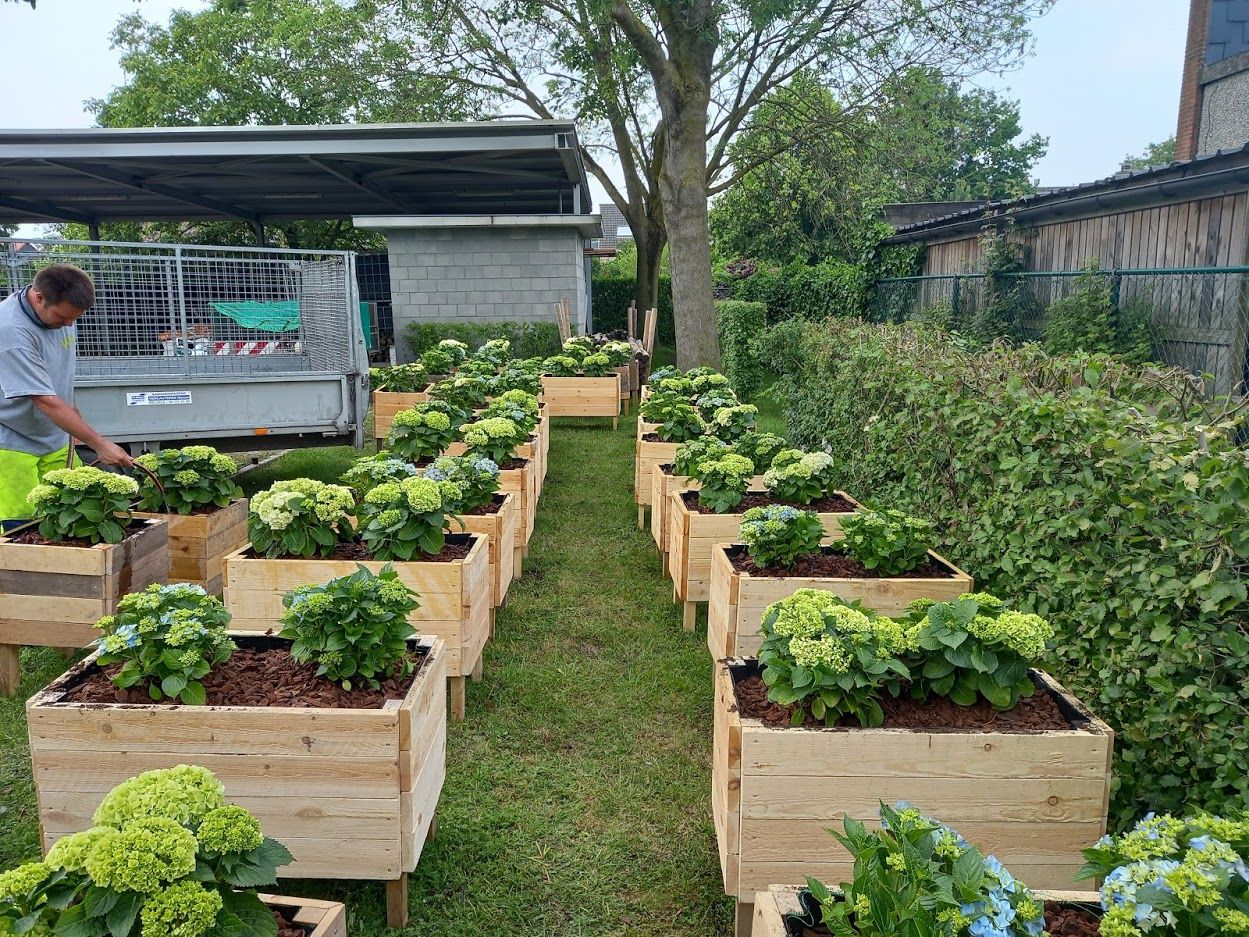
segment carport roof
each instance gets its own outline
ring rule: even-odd
[[[134,129],[0,130],[0,223],[195,220],[235,219],[256,222],[353,217],[362,215],[581,214],[591,211],[586,174],[572,121],[497,121],[463,123],[256,127],[187,127]]]

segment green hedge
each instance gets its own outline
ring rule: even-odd
[[[715,305],[723,372],[729,379],[736,393],[743,399],[749,399],[761,388],[764,376],[758,361],[752,350],[753,343],[762,335],[767,325],[767,307],[764,303],[735,300],[718,300]]]
[[[488,341],[498,338],[506,338],[512,342],[512,353],[515,358],[547,357],[560,351],[559,331],[556,322],[498,322],[476,323],[449,321],[412,323],[405,329],[404,338],[415,357],[446,339],[456,339],[466,343],[473,351]]]
[[[606,332],[627,329],[627,308],[634,299],[635,285],[632,277],[615,277],[595,276],[592,280],[593,327],[596,332]],[[666,345],[675,345],[675,329],[670,278],[661,277],[659,284],[657,342]],[[637,323],[637,336],[641,337],[643,322],[640,314]]]
[[[936,331],[877,326],[831,319],[818,323],[789,322],[770,330],[763,343],[767,360],[784,373],[775,386],[783,401],[791,436],[799,446],[827,446],[841,468],[840,484],[859,498],[929,516],[942,526],[947,553],[984,587],[1052,619],[1060,635],[1050,666],[1080,698],[1118,731],[1114,820],[1121,825],[1149,810],[1224,809],[1249,802],[1249,603],[1246,599],[1249,544],[1249,459],[1235,441],[1238,429],[1207,410],[1191,383],[1178,373],[1160,376],[1105,357],[1049,357],[1036,345],[972,353]]]
[[[830,316],[849,317],[865,315],[872,297],[873,277],[865,268],[837,262],[815,265],[794,264],[777,268],[760,265],[750,269],[735,264],[735,274],[724,268],[716,270],[716,282],[719,294],[731,299],[763,303],[767,306],[769,323],[775,323],[794,317],[818,319]]]

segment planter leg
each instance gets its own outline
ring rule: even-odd
[[[495,636],[496,626],[497,608],[491,607],[489,615],[489,638],[493,640]]]
[[[735,931],[736,937],[751,937],[753,928],[754,910],[754,904],[738,900],[735,904]]]
[[[637,507],[637,529],[641,530],[644,528],[645,520],[645,505],[639,504]]]
[[[514,580],[521,578],[523,574],[523,564],[524,556],[522,548],[516,548],[514,551],[513,565],[514,563]]]
[[[68,658],[74,657],[78,652],[78,648],[72,647],[58,647],[56,649],[59,653]]]
[[[685,601],[683,608],[683,627],[686,632],[694,632],[695,626],[697,607],[697,602]]]
[[[407,926],[409,914],[408,903],[408,879],[406,871],[398,880],[386,881],[386,905],[387,927],[393,929],[403,928]]]
[[[437,817],[435,816],[431,818],[429,827],[427,831],[426,840],[427,843],[436,839],[437,833]]]
[[[612,427],[613,431],[618,431],[619,416],[612,417]]]
[[[449,694],[450,716],[452,721],[461,722],[466,719],[466,684],[464,676],[453,676],[449,678]]]
[[[484,655],[478,657],[478,660],[470,675],[472,682],[477,683],[481,682],[483,674]]]
[[[670,577],[671,573],[670,571],[669,556],[667,552],[661,553],[662,561],[662,571],[665,578]]]
[[[16,692],[20,683],[20,645],[0,644],[0,696],[7,696]]]

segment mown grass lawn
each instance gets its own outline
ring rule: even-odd
[[[523,579],[514,585],[485,658],[485,681],[469,685],[468,721],[450,728],[447,779],[438,813],[438,836],[427,848],[411,881],[412,935],[706,935],[730,933],[733,907],[723,895],[709,804],[713,671],[703,638],[685,633],[648,532],[635,530],[632,495],[633,425],[627,420],[615,434],[605,421],[560,421],[553,428],[549,474]],[[0,705],[0,869],[37,854],[37,819],[32,789],[22,700],[58,674],[67,661],[54,651],[26,650],[22,694]],[[283,882],[287,892],[347,901],[352,937],[383,934],[383,889],[375,883]],[[333,481],[357,453],[347,448],[296,451],[244,477],[249,494],[279,479],[305,475]]]

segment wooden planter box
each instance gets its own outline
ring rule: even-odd
[[[640,433],[636,441],[634,487],[634,496],[637,507],[637,528],[644,529],[646,507],[651,506],[654,512],[652,479],[656,465],[670,463],[674,460],[680,443],[676,442],[652,441],[642,440]]]
[[[784,922],[786,915],[793,914],[803,915],[804,910],[798,899],[799,894],[803,889],[796,886],[774,885],[753,895],[753,913],[742,920],[742,904],[739,902],[738,934],[742,937],[788,937]],[[1084,905],[1100,909],[1100,896],[1095,892],[1058,891],[1045,889],[1034,891],[1034,895],[1043,902],[1054,901],[1067,905]],[[825,882],[834,890],[838,885]]]
[[[517,446],[515,457],[528,460],[530,464],[529,468],[533,479],[533,487],[537,496],[540,496],[544,474],[542,463],[542,440],[539,434],[540,430],[536,430],[527,441]],[[465,454],[466,450],[465,444],[461,442],[452,442],[445,451],[446,456],[457,457]]]
[[[347,937],[346,909],[343,903],[313,899],[259,894],[260,899],[271,908],[279,911],[287,918],[295,923],[311,928],[307,937]]]
[[[384,442],[390,431],[395,415],[429,399],[428,395],[425,391],[413,392],[373,391],[374,433],[378,449],[382,449]]]
[[[289,847],[295,861],[282,869],[283,877],[386,880],[389,896],[406,888],[406,875],[415,869],[431,826],[445,776],[446,710],[446,648],[441,640],[420,637],[430,656],[405,696],[378,709],[286,708],[136,704],[87,704],[62,702],[66,687],[95,662],[94,654],[27,701],[27,711],[31,751],[44,850],[60,837],[90,827],[92,814],[108,790],[143,771],[190,763],[209,769],[224,783],[228,800],[255,813],[265,832]],[[281,641],[272,637],[236,635],[238,643]],[[389,923],[402,926],[392,912]]]
[[[451,714],[458,721],[465,717],[465,677],[480,678],[483,648],[489,636],[492,587],[487,538],[479,534],[448,534],[449,540],[459,537],[473,537],[473,547],[465,558],[448,562],[391,561],[401,581],[420,595],[421,607],[410,614],[409,620],[419,634],[439,637],[445,644],[446,671],[451,683]],[[232,616],[232,627],[240,632],[265,633],[276,627],[284,612],[282,598],[284,594],[303,585],[320,584],[354,573],[362,565],[376,573],[387,564],[382,562],[327,559],[270,559],[253,557],[249,544],[226,558],[225,604]]]
[[[226,507],[207,514],[183,515],[166,513],[134,512],[137,517],[164,520],[168,525],[169,559],[168,581],[193,583],[201,586],[209,593],[220,596],[223,588],[222,575],[224,558],[247,542],[248,500],[240,497]]]
[[[940,555],[929,550],[929,560],[947,568],[952,575],[944,578],[880,578],[756,577],[736,570],[730,560],[729,549],[745,549],[739,545],[717,544],[712,549],[712,567],[708,617],[707,644],[715,659],[754,655],[761,645],[760,624],[764,611],[769,605],[805,588],[830,591],[847,601],[859,600],[866,607],[888,617],[903,615],[912,601],[923,598],[939,601],[953,601],[963,594],[975,591],[973,578]]]
[[[1069,888],[1084,862],[1080,851],[1105,833],[1110,788],[1114,733],[1046,674],[1033,671],[1040,692],[1053,692],[1066,714],[1082,727],[1065,730],[1009,733],[962,730],[936,732],[896,729],[773,728],[739,713],[732,676],[748,674],[759,666],[754,660],[730,659],[716,664],[713,751],[712,809],[726,893],[745,903],[773,884],[801,885],[809,874],[829,884],[852,880],[851,858],[825,831],[840,827],[844,815],[867,822],[877,819],[879,802],[907,801],[958,830],[972,843],[997,857],[1015,876],[1034,888]]]
[[[499,493],[496,497],[501,499],[494,513],[481,515],[459,515],[466,531],[485,536],[488,541],[488,551],[492,589],[491,629],[493,633],[494,610],[503,605],[509,587],[514,577],[514,566],[516,530],[520,520],[518,499],[513,493]],[[458,525],[453,525],[453,529],[458,529]]]
[[[515,539],[516,559],[514,578],[520,578],[523,560],[528,554],[528,544],[533,531],[536,515],[537,485],[537,476],[531,461],[521,468],[501,470],[499,480],[499,492],[514,494],[517,498],[519,517]]]
[[[89,644],[100,635],[94,624],[102,617],[114,613],[122,596],[165,581],[169,571],[168,526],[164,521],[146,519],[143,528],[117,544],[99,544],[90,547],[20,544],[0,536],[0,696],[15,692],[20,682],[20,646],[51,646],[73,651]]]
[[[612,417],[613,429],[617,429],[620,412],[620,374],[612,374],[604,377],[570,377],[542,376],[543,396],[550,417]]]
[[[550,419],[543,404],[539,425],[540,453],[539,484],[539,494],[543,488],[549,465],[550,427]]]
[[[664,574],[669,575],[667,554],[669,546],[670,502],[670,495],[675,492],[700,490],[701,485],[698,481],[688,476],[682,476],[666,473],[662,469],[666,463],[658,463],[651,468],[651,509],[650,528],[657,547],[664,556]],[[764,484],[762,475],[757,475],[752,478],[750,485],[753,489],[761,488]]]
[[[694,629],[695,603],[710,600],[712,547],[719,543],[732,543],[738,541],[743,513],[705,514],[690,510],[684,502],[681,490],[669,494],[668,510],[669,538],[668,565],[673,580],[675,600],[684,602],[683,620],[686,631]],[[822,542],[825,546],[841,539],[840,519],[848,515],[836,513],[818,513],[826,534]],[[841,491],[836,493],[858,505]]]

